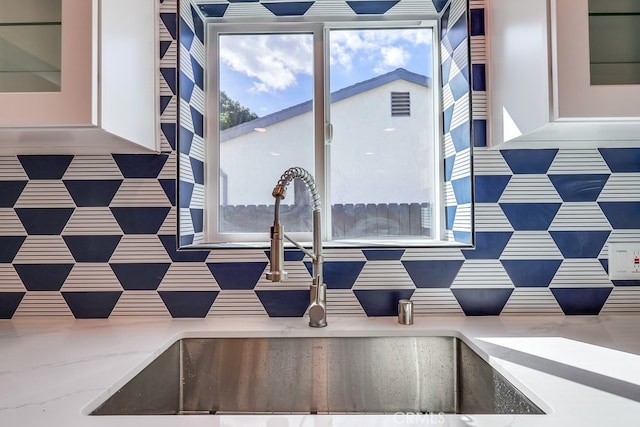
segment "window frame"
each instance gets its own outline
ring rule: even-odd
[[[442,164],[442,132],[440,60],[439,43],[440,21],[428,16],[397,17],[389,18],[367,16],[360,19],[309,18],[261,20],[257,22],[250,20],[226,19],[205,24],[205,56],[208,66],[205,75],[205,93],[206,115],[204,132],[206,165],[205,176],[204,244],[211,247],[268,247],[269,230],[265,229],[264,233],[219,232],[220,196],[220,145],[219,112],[220,83],[219,72],[219,34],[276,34],[291,33],[312,34],[314,46],[313,57],[313,110],[314,170],[310,171],[314,177],[317,189],[322,201],[321,212],[322,242],[327,247],[420,247],[446,245],[452,243],[442,239],[445,235],[444,208],[444,168]],[[432,28],[432,80],[433,126],[431,130],[434,143],[434,165],[432,177],[435,183],[433,216],[434,234],[429,238],[408,238],[388,239],[360,238],[345,240],[331,240],[331,209],[324,208],[330,197],[330,145],[332,137],[329,62],[330,53],[329,32],[335,29],[382,29],[387,28]],[[286,232],[289,236],[305,245],[311,244],[312,232]],[[279,176],[273,176],[273,186],[277,183]]]

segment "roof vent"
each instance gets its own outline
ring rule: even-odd
[[[410,92],[391,92],[391,116],[410,116]]]

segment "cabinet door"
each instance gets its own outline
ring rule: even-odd
[[[590,48],[590,37],[602,37],[602,31],[590,31],[589,23],[590,17],[589,0],[552,0],[551,7],[552,16],[553,82],[555,119],[602,118],[640,118],[640,84],[598,84],[597,78],[592,81],[591,69],[601,66],[597,64],[593,68],[592,62],[599,62],[598,57],[591,59]],[[609,53],[619,51],[621,47],[638,46],[638,39],[631,34],[625,38],[623,25],[617,25],[615,29],[609,23],[609,29],[618,34],[609,41]],[[607,0],[608,6],[622,7],[621,12],[607,12],[610,19],[615,13],[619,16],[626,14],[625,5],[633,4],[637,2]],[[597,7],[597,2],[593,2],[592,8]],[[638,30],[633,26],[626,26],[630,29]],[[626,42],[625,46],[619,45]],[[599,12],[593,12],[592,16]]]
[[[97,56],[94,49],[95,39],[93,32],[96,25],[95,0],[0,0],[0,58],[0,71],[7,71],[5,78],[0,77],[0,126],[7,127],[68,126],[92,124],[96,119],[92,102],[92,92],[97,75],[93,71]],[[58,3],[59,10],[51,6]]]

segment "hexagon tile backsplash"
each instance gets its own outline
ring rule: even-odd
[[[277,285],[263,279],[268,260],[263,250],[176,251],[176,82],[175,1],[161,1],[161,103],[162,154],[94,156],[26,155],[0,158],[0,318],[55,315],[82,318],[103,318],[114,316],[202,317],[207,316],[303,316],[308,302],[309,274],[303,253],[289,250],[285,259],[291,280]],[[640,281],[611,281],[608,277],[608,241],[640,242],[640,148],[490,150],[477,143],[474,149],[475,249],[331,249],[326,251],[325,277],[328,287],[329,316],[395,316],[397,299],[412,298],[416,314],[453,315],[566,314],[640,312]],[[484,2],[471,1],[473,26]],[[472,30],[471,37],[483,37]]]

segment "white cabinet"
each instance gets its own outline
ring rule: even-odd
[[[52,0],[44,2],[40,0],[23,0],[17,8],[14,2],[7,0],[0,0],[0,92],[43,92],[60,90],[61,34],[61,0]]]
[[[551,0],[551,33],[553,66],[554,119],[597,118],[640,118],[640,84],[591,84],[592,63],[590,57],[589,0]],[[629,46],[638,46],[640,42],[632,33],[626,38],[623,33],[621,40],[604,41],[608,46],[609,53],[615,51],[621,42]],[[627,31],[621,25],[624,21],[624,12],[603,12],[608,15],[610,27],[617,26],[612,33]],[[596,39],[604,37],[600,31],[590,35]],[[607,4],[625,3],[618,0],[607,0]],[[640,12],[640,4],[637,11]],[[604,40],[592,40],[600,42]]]
[[[157,0],[61,0],[59,62],[52,67],[50,74],[44,74],[41,69],[29,73],[24,58],[39,60],[39,65],[55,63],[55,51],[50,58],[43,59],[41,53],[19,46],[27,37],[16,37],[3,43],[23,58],[22,62],[13,68],[24,68],[24,76],[30,75],[35,87],[38,79],[58,82],[59,87],[29,90],[15,84],[17,91],[10,93],[12,82],[6,83],[0,94],[0,154],[53,153],[93,154],[115,152],[135,152],[157,150],[159,145],[158,132],[158,61]],[[0,8],[26,10],[28,14],[37,15],[45,5],[56,0],[0,0]],[[55,22],[55,17],[34,17],[32,22]],[[43,42],[30,42],[35,46]],[[3,40],[0,32],[0,48]],[[52,49],[40,49],[50,53]],[[60,71],[55,74],[56,65]],[[0,61],[0,66],[8,61]]]
[[[509,141],[552,145],[559,141],[592,141],[595,145],[611,143],[611,139],[634,143],[640,140],[640,84],[606,85],[592,85],[590,77],[589,24],[588,0],[487,0],[488,53],[489,61],[488,77],[490,114],[490,139],[493,146]],[[635,39],[629,42],[638,44]]]

